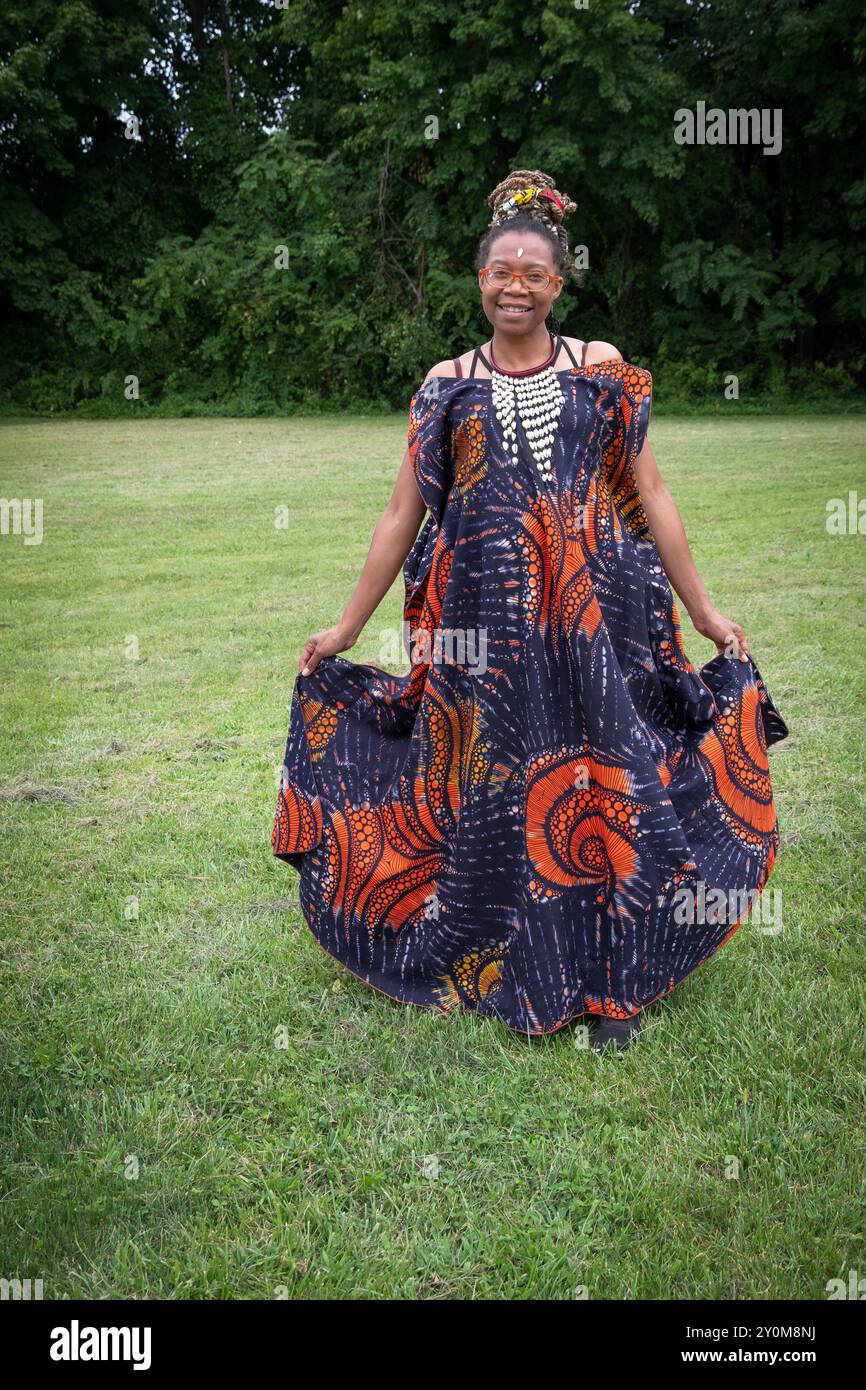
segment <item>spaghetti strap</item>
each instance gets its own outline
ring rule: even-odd
[[[469,376],[474,378],[477,362],[479,358],[492,374],[492,370],[489,365],[480,347],[476,347],[473,356]]]
[[[585,365],[586,354],[587,352],[588,344],[585,340],[583,343],[581,355],[581,361],[580,365],[583,366]]]
[[[458,379],[463,377],[462,366],[459,356],[452,359],[455,370],[455,375]]]
[[[558,336],[557,357],[558,357],[560,349],[564,349],[571,361],[576,368],[579,365],[567,341],[560,335]]]

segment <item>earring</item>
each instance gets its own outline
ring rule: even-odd
[[[546,325],[554,335],[559,335],[561,331],[561,323],[551,307],[546,320]]]

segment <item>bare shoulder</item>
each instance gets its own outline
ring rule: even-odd
[[[599,340],[594,340],[586,343],[586,350],[585,365],[592,365],[611,360],[621,360],[621,355],[618,349],[611,343]],[[575,338],[563,336],[562,340],[563,344],[567,344],[576,360],[580,361],[584,345],[583,340]]]
[[[436,364],[430,369],[425,378],[424,385],[435,377],[448,377],[452,378],[456,377],[456,373],[453,360],[446,360]]]
[[[591,365],[612,360],[621,359],[622,355],[617,347],[606,341],[594,340],[587,344],[586,365]]]

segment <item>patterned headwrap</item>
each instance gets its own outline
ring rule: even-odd
[[[496,210],[490,225],[495,225],[512,217],[522,210],[530,211],[533,205],[537,206],[541,198],[548,199],[558,207],[561,219],[563,215],[563,205],[561,199],[549,189],[530,186],[519,190],[514,194]]]

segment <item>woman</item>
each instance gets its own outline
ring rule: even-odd
[[[609,343],[554,337],[547,320],[571,267],[563,218],[575,205],[542,173],[520,170],[493,190],[493,220],[479,244],[476,266],[483,310],[494,331],[487,346],[433,367],[410,403],[409,442],[396,487],[378,524],[359,583],[338,625],[309,637],[301,656],[272,840],[274,854],[300,871],[302,911],[319,943],[362,979],[401,1002],[496,1016],[510,1028],[532,1034],[554,1031],[582,1014],[599,1017],[592,1045],[625,1047],[648,1007],[728,941],[770,875],[780,840],[765,749],[787,732],[749,655],[746,633],[714,608],[692,560],[683,526],[647,441],[652,381]],[[411,671],[400,677],[344,659],[403,564]],[[698,673],[687,658],[671,584],[719,654]]]

